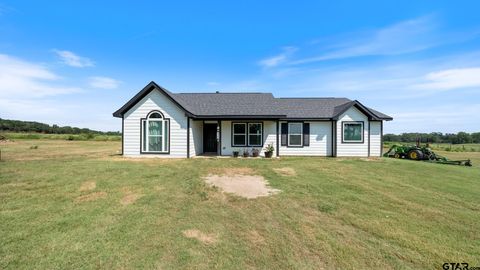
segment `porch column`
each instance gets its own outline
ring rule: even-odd
[[[217,123],[219,130],[219,135],[218,146],[217,153],[220,157],[222,154],[222,124],[221,126],[222,122],[221,120],[218,120],[218,125]]]

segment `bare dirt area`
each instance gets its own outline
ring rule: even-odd
[[[216,175],[255,175],[256,173],[252,168],[246,167],[234,167],[232,168],[212,168],[209,170],[209,174]]]
[[[199,230],[195,229],[191,229],[183,231],[183,235],[188,238],[193,238],[205,244],[209,245],[217,242],[219,240],[218,239],[217,235],[204,233]]]
[[[273,168],[273,169],[276,173],[281,175],[284,176],[296,176],[296,171],[292,168],[288,167],[285,167],[281,168]]]
[[[223,192],[230,193],[246,198],[251,199],[259,197],[263,197],[272,195],[278,193],[279,191],[268,186],[268,182],[265,180],[263,176],[257,175],[252,175],[253,171],[251,169],[245,170],[241,168],[238,168],[231,171],[226,170],[224,174],[210,174],[204,178],[207,184],[220,188]]]
[[[370,162],[370,161],[377,162],[381,161],[381,158],[370,157],[368,158],[360,158],[360,160]]]
[[[125,206],[133,203],[143,196],[144,195],[130,190],[130,189],[125,188],[123,189],[124,195],[120,201],[121,204]]]
[[[79,189],[79,191],[90,191],[95,189],[96,187],[96,182],[92,181],[87,181],[83,183],[82,184]]]
[[[95,201],[98,199],[105,198],[107,197],[107,193],[105,192],[93,192],[95,193],[91,193],[77,197],[75,201],[78,202],[84,202]]]

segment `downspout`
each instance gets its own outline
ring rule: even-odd
[[[333,149],[332,153],[332,157],[336,157],[337,155],[337,121],[335,120],[333,121],[332,122],[332,145]]]
[[[384,156],[383,155],[383,120],[381,120],[380,123],[380,130],[381,128],[380,133],[380,157]]]
[[[124,154],[124,117],[122,114],[122,135],[121,140],[122,144],[121,151],[122,157]]]
[[[368,157],[370,157],[370,150],[371,152],[370,147],[371,147],[370,144],[370,137],[371,129],[370,124],[371,122],[369,118],[368,123]]]
[[[277,120],[276,123],[276,156],[279,157],[279,120]]]
[[[190,117],[187,117],[187,158],[190,158]]]

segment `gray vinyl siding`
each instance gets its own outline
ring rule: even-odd
[[[322,122],[312,122],[304,121],[310,124],[310,135],[309,146],[298,147],[294,147],[280,146],[280,156],[332,156],[332,122],[328,121]],[[278,135],[281,137],[281,134]]]
[[[381,156],[381,135],[382,137],[381,130],[381,121],[371,121],[370,124],[370,156],[377,157]]]
[[[238,149],[242,155],[243,150],[246,148],[251,152],[253,148],[261,149],[260,155],[264,157],[264,152],[265,148],[268,144],[272,144],[276,149],[276,121],[247,120],[239,120],[234,122],[263,122],[263,145],[257,147],[232,147],[232,142],[231,125],[232,121],[222,121],[221,132],[221,143],[222,155],[231,156],[233,152],[233,149]],[[276,156],[276,151],[274,151],[273,156]]]
[[[142,157],[162,157],[183,158],[187,158],[187,118],[184,111],[158,91],[154,90],[147,95],[126,112],[124,116],[124,143],[123,147],[125,156]],[[153,110],[158,110],[163,113],[165,117],[170,119],[170,154],[140,154],[140,141],[141,119],[146,117],[146,115]]]
[[[368,117],[361,112],[355,107],[352,107],[340,116],[337,122],[337,156],[352,157],[368,157]],[[346,121],[363,121],[364,125],[364,131],[363,136],[364,140],[363,143],[342,143],[342,122]]]

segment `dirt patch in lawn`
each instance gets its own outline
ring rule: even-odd
[[[211,168],[208,172],[213,175],[230,175],[228,176],[237,175],[254,175],[256,174],[254,170],[252,168],[246,167],[237,167],[233,168]]]
[[[183,235],[188,238],[193,238],[205,244],[209,245],[214,243],[218,241],[218,237],[214,234],[208,234],[204,233],[199,230],[195,229],[191,229],[183,231]]]
[[[79,189],[79,191],[90,191],[95,189],[96,187],[96,182],[92,181],[87,181],[83,183],[82,184]]]
[[[211,174],[204,178],[206,182],[212,186],[218,187],[223,191],[227,193],[232,193],[236,195],[250,199],[256,198],[258,197],[269,196],[279,192],[279,190],[268,187],[268,183],[263,176],[255,175],[244,175],[240,174],[228,175],[217,175]]]
[[[248,240],[252,243],[256,245],[263,244],[265,242],[265,238],[261,235],[255,230],[251,230],[247,232],[246,236]]]
[[[158,185],[153,188],[157,191],[162,191],[166,188],[162,187],[164,186]]]
[[[77,197],[75,201],[78,202],[85,202],[94,201],[98,199],[105,198],[106,198],[107,194],[106,192],[93,192],[95,193],[91,193]]]
[[[281,175],[284,176],[296,176],[296,171],[292,168],[288,167],[285,167],[281,168],[273,168],[273,169],[276,173]]]
[[[360,158],[360,160],[370,162],[370,161],[377,162],[382,160],[379,158],[375,158],[369,157],[371,158]]]
[[[120,201],[121,204],[124,205],[128,205],[133,203],[141,197],[144,195],[139,193],[134,192],[127,188],[125,188],[123,189],[124,195]]]

